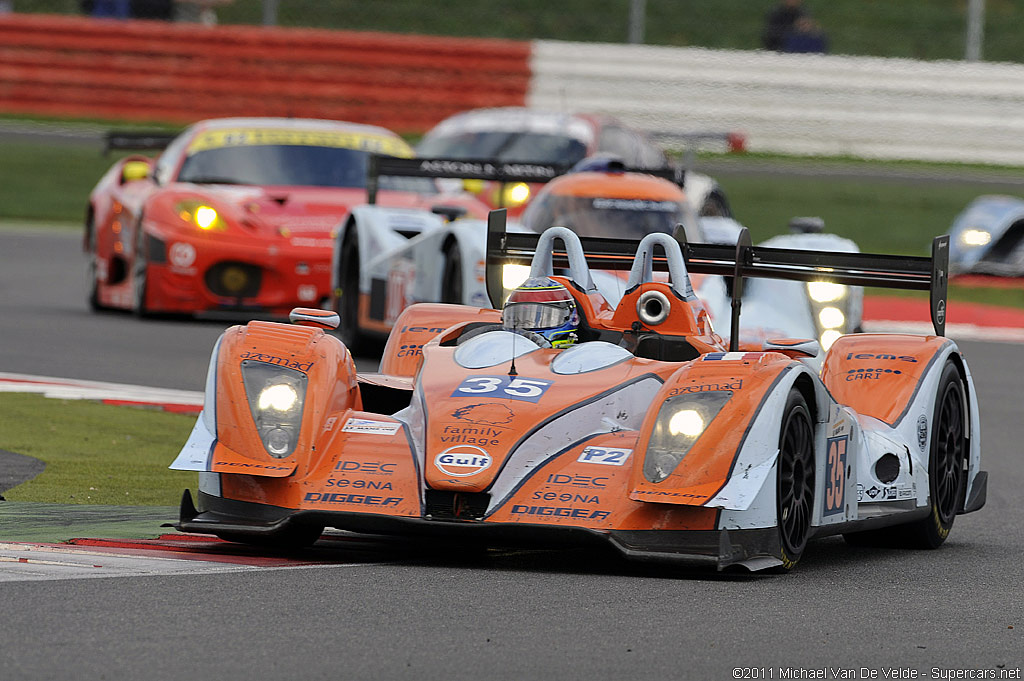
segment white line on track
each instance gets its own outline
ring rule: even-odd
[[[126,384],[113,383],[0,372],[0,392],[26,392],[42,394],[47,397],[63,399],[117,400],[149,405],[202,406],[204,394],[198,391],[156,388]]]

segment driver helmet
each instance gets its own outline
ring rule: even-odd
[[[513,291],[506,302],[502,312],[502,323],[505,328],[513,331],[526,330],[539,334],[548,340],[554,348],[564,348],[573,345],[577,341],[576,332],[579,321],[579,317],[575,301],[565,286],[548,277],[530,277]]]

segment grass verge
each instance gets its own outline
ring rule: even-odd
[[[114,406],[83,400],[59,400],[32,394],[0,393],[0,448],[40,459],[46,463],[46,470],[34,479],[3,493],[9,501],[87,504],[175,506],[180,500],[182,490],[196,485],[195,473],[172,471],[167,468],[186,440],[195,421],[194,417],[155,410]]]

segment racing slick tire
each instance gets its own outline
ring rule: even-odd
[[[441,303],[464,304],[463,297],[463,286],[462,259],[460,250],[457,243],[451,242],[446,248],[444,253],[445,261],[441,285]]]
[[[368,349],[368,340],[359,328],[359,279],[360,265],[358,241],[353,226],[346,234],[342,247],[338,274],[339,290],[335,298],[335,310],[341,319],[336,334],[354,356]]]
[[[143,250],[145,242],[144,236],[140,241],[132,265],[132,311],[138,318],[148,318],[153,316],[152,312],[146,303],[147,293],[147,279],[148,267]]]
[[[280,532],[270,535],[254,535],[225,531],[216,533],[219,538],[225,541],[259,547],[285,551],[306,548],[313,545],[323,534],[324,526],[310,525],[292,528],[285,532]]]
[[[814,435],[812,421],[806,401],[800,390],[795,387],[790,390],[784,412],[780,433],[776,488],[777,521],[782,563],[776,572],[787,572],[797,565],[805,548],[811,532],[811,522],[814,505],[815,475]]]
[[[929,455],[929,516],[907,524],[863,532],[845,534],[844,539],[853,546],[886,546],[937,549],[948,536],[964,496],[968,445],[967,401],[963,381],[959,371],[952,362],[947,361],[939,380],[932,422],[931,445]]]

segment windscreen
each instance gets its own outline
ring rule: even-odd
[[[554,164],[574,164],[586,156],[586,147],[580,140],[566,135],[504,131],[475,131],[428,137],[418,146],[417,155],[427,158],[444,158]]]
[[[344,148],[301,145],[254,145],[249,146],[222,147],[198,151],[187,156],[178,176],[178,181],[184,182],[278,186],[305,186],[351,188],[366,188],[368,154],[362,151]],[[380,189],[434,193],[436,189],[433,180],[426,178],[380,177]]]
[[[548,194],[534,201],[522,219],[523,224],[533,231],[540,232],[552,226],[565,226],[581,236],[639,239],[648,234],[656,232],[672,234],[677,224],[683,221],[682,207],[679,202],[644,199],[564,196]]]

